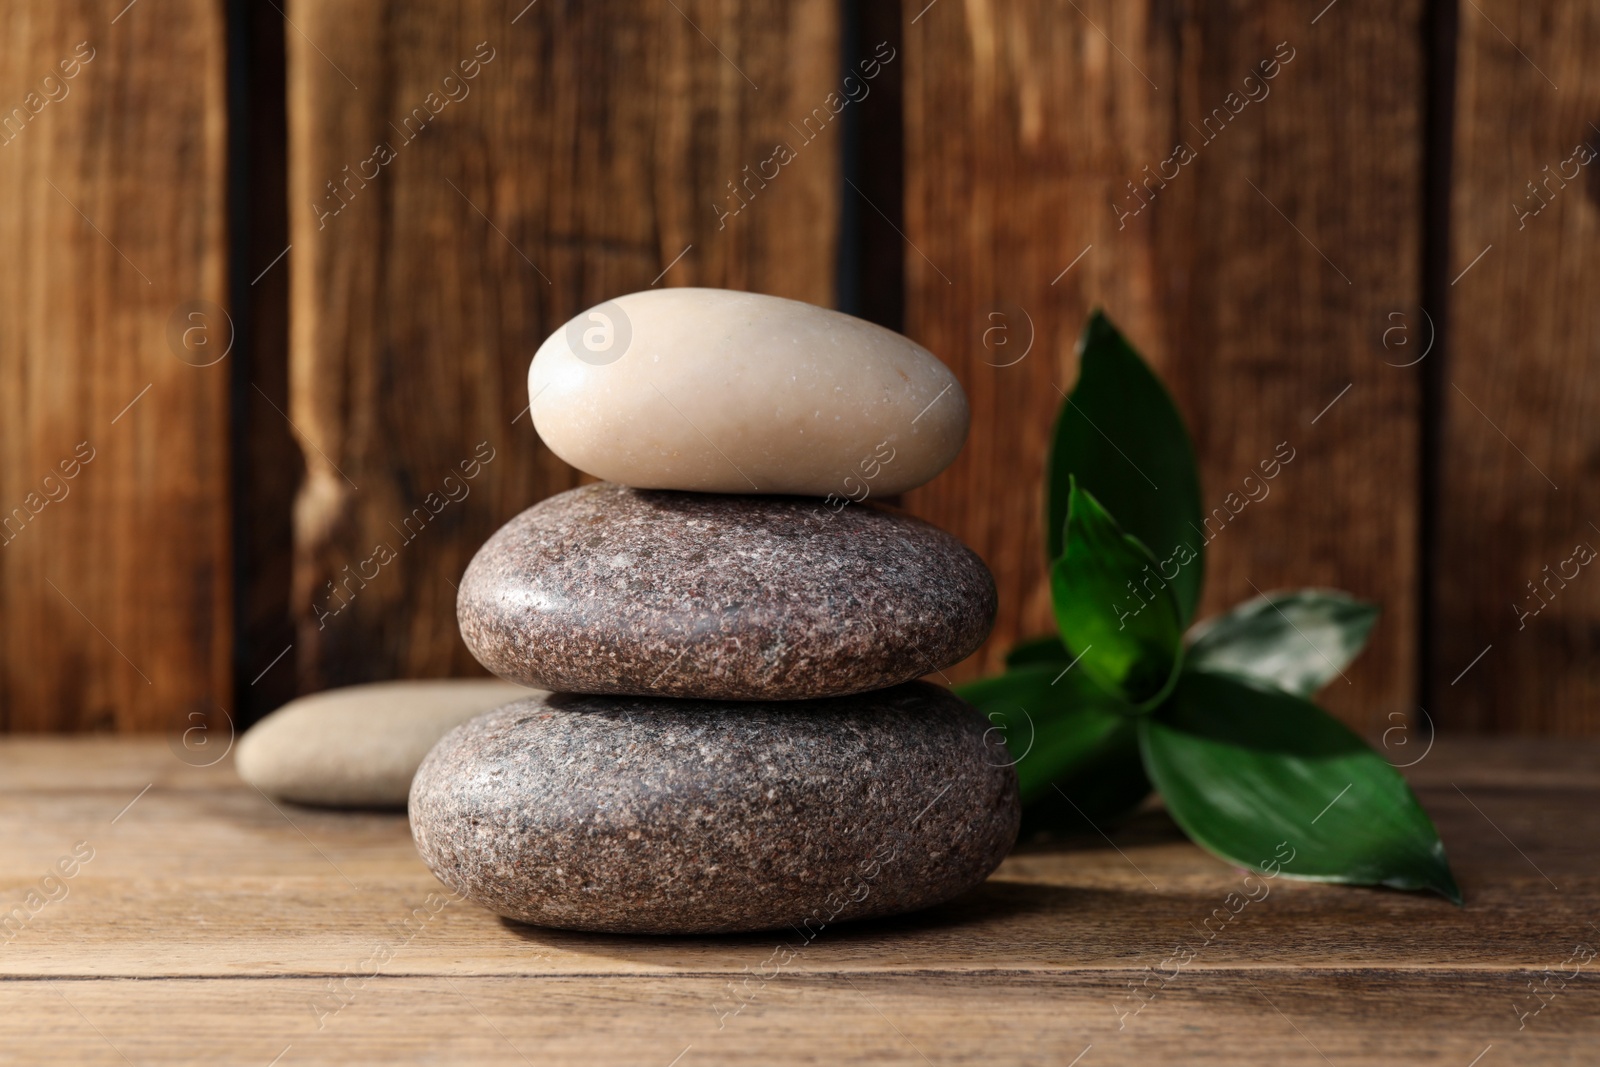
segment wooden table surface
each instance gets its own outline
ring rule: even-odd
[[[1243,905],[1243,875],[1188,844],[1160,811],[1144,813],[1112,837],[1019,851],[977,892],[921,915],[830,928],[781,968],[773,960],[778,935],[686,939],[579,935],[508,924],[467,902],[451,901],[414,854],[404,817],[279,807],[237,779],[228,760],[192,767],[163,740],[0,740],[0,904],[11,911],[0,938],[0,1062],[274,1064],[426,1063],[700,1065],[729,1063],[1344,1064],[1428,1063],[1464,1067],[1597,1062],[1600,1015],[1595,947],[1600,947],[1600,745],[1588,741],[1445,738],[1408,772],[1439,826],[1467,899],[1462,910],[1429,896],[1274,881],[1266,896]],[[1219,908],[1232,917],[1207,944],[1200,925]]]

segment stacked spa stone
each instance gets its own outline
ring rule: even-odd
[[[504,916],[542,925],[580,930],[665,933],[752,931],[792,926],[810,936],[832,922],[903,912],[944,901],[982,882],[1013,844],[1021,811],[1011,760],[987,720],[942,687],[914,680],[963,659],[985,639],[995,610],[994,583],[982,561],[948,533],[871,501],[925,483],[952,461],[967,432],[967,402],[950,372],[927,351],[895,333],[838,313],[778,298],[715,290],[679,289],[631,294],[584,313],[540,347],[529,373],[534,425],[559,457],[602,480],[548,499],[515,517],[480,549],[462,578],[457,608],[461,634],[477,659],[501,678],[543,690],[456,727],[424,759],[409,796],[413,834],[422,856],[445,883]]]

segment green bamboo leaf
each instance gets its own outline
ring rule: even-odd
[[[1185,671],[1167,704],[1157,714],[1137,719],[1146,770],[1174,819],[1196,843],[1229,862],[1298,879],[1434,891],[1458,904],[1462,901],[1436,829],[1402,776],[1350,730],[1309,701],[1228,676]]]
[[[1065,550],[1051,571],[1052,600],[1063,645],[1098,686],[1136,706],[1155,701],[1171,683],[1182,653],[1179,608],[1172,589],[1157,573],[1155,561],[1145,546],[1125,533],[1093,496],[1072,483],[1069,490],[1070,503]]]
[[[1056,779],[1037,801],[1024,808],[1019,840],[1102,832],[1137,808],[1153,789],[1143,769],[1136,720],[1120,715],[1118,724],[1102,735],[1081,767]]]
[[[956,687],[957,694],[983,712],[993,725],[992,732],[1004,740],[1015,762],[1023,804],[1027,805],[1052,792],[1052,783],[1082,771],[1098,758],[1104,741],[1124,724],[1127,708],[1109,694],[1098,689],[1079,669],[1052,664],[1025,667]]]
[[[1063,552],[1072,478],[1096,497],[1126,530],[1154,551],[1161,575],[1172,584],[1183,623],[1192,620],[1203,584],[1204,559],[1199,478],[1193,448],[1182,418],[1165,386],[1103,313],[1094,311],[1079,341],[1080,375],[1058,418],[1046,467],[1046,540],[1048,559],[1052,564]]]
[[[1008,669],[1027,666],[1056,663],[1064,665],[1072,660],[1057,634],[1025,639],[1019,642],[1006,654],[1004,662]]]
[[[1309,697],[1343,671],[1362,649],[1381,609],[1336,590],[1304,589],[1289,591],[1275,591],[1242,604],[1197,628],[1186,660],[1191,668],[1214,673],[1227,673],[1268,683],[1298,696]]]

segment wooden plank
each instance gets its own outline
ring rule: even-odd
[[[5,982],[0,994],[8,1025],[8,1048],[21,1062],[84,1065],[176,1062],[175,1034],[186,1063],[308,1064],[393,1063],[676,1065],[772,1063],[861,1064],[1053,1064],[1108,1065],[1272,1063],[1297,1067],[1415,1063],[1468,1065],[1475,1057],[1527,1065],[1585,1063],[1600,1031],[1600,996],[1591,980],[1573,983],[1519,1033],[1511,1006],[1525,992],[1526,975],[1470,971],[1348,973],[1306,968],[1274,973],[1214,973],[1172,985],[1122,1031],[1112,1007],[1135,974],[782,976],[768,981],[746,1009],[717,1029],[728,993],[727,976],[608,980],[406,976],[351,983],[341,1002],[327,980],[296,978],[170,982]]]
[[[1440,375],[1441,429],[1438,540],[1432,559],[1436,595],[1433,664],[1441,718],[1479,729],[1580,733],[1600,731],[1600,587],[1583,561],[1600,549],[1600,500],[1593,487],[1600,391],[1595,365],[1600,348],[1600,311],[1592,297],[1600,280],[1596,235],[1600,222],[1600,133],[1593,124],[1600,98],[1600,78],[1589,59],[1600,44],[1600,14],[1589,8],[1488,2],[1460,10],[1450,256],[1448,361]]]
[[[0,747],[0,770],[25,762],[33,771],[0,793],[0,915],[17,905],[81,841],[92,854],[57,899],[34,911],[0,954],[0,973],[13,978],[51,976],[148,977],[342,974],[378,943],[394,945],[393,973],[530,976],[738,972],[771,953],[773,935],[712,938],[642,938],[591,936],[508,925],[468,902],[443,903],[445,891],[418,860],[403,815],[340,813],[273,804],[235,779],[227,760],[207,768],[183,764],[160,741],[124,750],[104,744],[8,743]],[[1564,752],[1537,741],[1508,753],[1496,743],[1446,738],[1413,771],[1425,804],[1436,819],[1469,902],[1464,910],[1424,896],[1279,881],[1207,948],[1197,968],[1322,966],[1359,968],[1534,967],[1551,946],[1586,927],[1600,884],[1591,857],[1600,852],[1600,826],[1584,816],[1600,798],[1591,747]],[[1114,849],[1101,839],[1021,847],[983,887],[959,901],[914,916],[829,929],[788,966],[794,971],[1045,971],[1123,969],[1148,956],[1157,961],[1242,885],[1240,874],[1190,845],[1162,813],[1149,811],[1118,832]],[[218,921],[225,916],[229,951],[218,952]],[[1485,937],[1487,916],[1504,934]]]
[[[0,719],[9,730],[179,729],[232,704],[228,460],[227,298],[223,7],[200,0],[167,0],[126,10],[75,0],[56,4],[0,3],[0,241],[8,309],[0,319],[0,391],[9,403],[0,427]]]
[[[620,2],[606,5],[470,3],[449,7],[413,0],[404,4],[293,2],[289,40],[292,408],[310,470],[296,509],[295,607],[302,688],[381,678],[479,672],[456,635],[453,586],[473,552],[504,520],[546,495],[576,485],[577,476],[539,444],[525,415],[527,361],[550,330],[587,305],[658,282],[746,288],[828,304],[832,297],[836,240],[838,136],[832,125],[803,146],[778,177],[735,200],[729,183],[744,183],[781,141],[799,142],[791,128],[836,91],[837,13],[830,0],[763,0],[750,4]],[[459,468],[479,463],[478,477],[466,483]],[[375,563],[380,544],[396,558]]]
[[[1386,366],[1380,341],[1385,313],[1416,308],[1419,291],[1419,182],[1422,100],[1421,3],[1344,2],[1323,14],[1281,0],[1254,9],[1244,21],[1230,8],[1096,2],[1065,10],[1052,3],[906,5],[908,332],[951,363],[972,399],[974,434],[953,470],[906,500],[913,510],[959,534],[988,560],[999,582],[1002,612],[992,640],[955,678],[994,668],[1011,641],[1050,627],[1038,490],[1052,418],[1076,376],[1073,345],[1090,306],[1102,304],[1158,367],[1176,394],[1199,447],[1204,505],[1228,518],[1211,525],[1205,615],[1266,589],[1334,585],[1385,605],[1371,649],[1326,698],[1345,719],[1371,729],[1411,705],[1415,684],[1419,372]],[[1295,456],[1270,483],[1258,475],[1282,444]]]
[[[468,903],[441,903],[399,816],[277,809],[234,777],[227,760],[202,768],[177,760],[164,742],[0,740],[0,905],[18,907],[31,889],[54,897],[2,934],[0,997],[8,1056],[27,1063],[218,1062],[674,1062],[956,1063],[1021,1062],[1096,1063],[1468,1064],[1490,1046],[1503,1063],[1579,1063],[1600,1032],[1600,997],[1589,964],[1568,963],[1577,945],[1595,946],[1600,826],[1586,816],[1600,798],[1594,744],[1444,738],[1410,771],[1439,825],[1468,897],[1465,909],[1416,895],[1276,881],[1165,983],[1150,977],[1241,884],[1240,873],[1206,857],[1154,811],[1105,840],[1021,849],[974,894],[923,914],[829,929],[781,968],[768,964],[778,935],[705,938],[594,937],[506,924]],[[43,877],[82,840],[93,852],[64,882]],[[1531,994],[1551,969],[1568,975]]]

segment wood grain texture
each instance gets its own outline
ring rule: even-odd
[[[0,322],[0,518],[0,724],[8,730],[156,730],[189,725],[230,706],[231,565],[228,538],[228,344],[226,252],[224,42],[222,5],[206,0],[151,0],[129,11],[87,2],[0,3],[0,241],[6,308]]]
[[[1523,990],[1524,976],[1471,970],[1342,972],[1297,968],[1270,974],[1218,973],[1167,995],[1159,1010],[1119,1033],[1111,1005],[1130,979],[1127,973],[1015,975],[802,975],[775,980],[755,1005],[718,1031],[713,1006],[726,996],[727,976],[614,980],[397,977],[371,980],[319,1031],[315,1009],[332,998],[327,979],[279,978],[244,982],[210,979],[185,982],[179,998],[163,983],[108,981],[6,982],[0,997],[15,1051],[30,1062],[123,1066],[127,1063],[265,1064],[349,1064],[638,1065],[744,1064],[1047,1065],[1090,1064],[1320,1067],[1338,1065],[1469,1064],[1475,1056],[1513,1051],[1517,1065],[1584,1064],[1598,1033],[1592,982],[1570,987],[1526,1032],[1516,1032],[1510,1004]]]
[[[1600,380],[1594,367],[1600,347],[1600,311],[1592,296],[1600,282],[1600,129],[1600,79],[1588,58],[1600,44],[1600,14],[1589,8],[1490,2],[1460,12],[1450,270],[1448,360],[1442,372],[1438,544],[1433,559],[1437,622],[1434,660],[1440,720],[1468,728],[1593,734],[1600,725],[1600,582],[1574,551],[1600,549],[1600,501],[1593,484],[1600,467]]]
[[[0,1009],[6,1020],[5,1054],[21,1062],[296,1062],[672,1063],[737,1063],[1067,1063],[1092,1043],[1087,1063],[1466,1064],[1491,1044],[1503,1063],[1578,1063],[1600,1032],[1600,1000],[1590,963],[1537,998],[1529,992],[1579,946],[1600,944],[1591,919],[1600,900],[1600,826],[1588,817],[1600,795],[1593,744],[1445,738],[1408,772],[1438,824],[1468,897],[1463,910],[1425,896],[1276,881],[1266,897],[1245,907],[1135,1014],[1132,991],[1181,944],[1197,947],[1195,928],[1241,886],[1240,874],[1186,843],[1160,811],[1147,812],[1106,840],[1023,847],[973,894],[924,914],[828,928],[782,969],[766,965],[779,936],[668,938],[575,935],[504,923],[467,902],[451,902],[417,859],[403,818],[277,807],[236,779],[226,758],[206,767],[181,763],[162,741],[7,739],[0,743],[0,915]],[[71,877],[48,885],[43,878],[72,850],[93,852]]]
[[[989,645],[952,678],[994,669],[1014,639],[1050,628],[1039,489],[1050,426],[1076,375],[1073,346],[1090,307],[1101,304],[1164,375],[1188,421],[1199,451],[1205,508],[1227,520],[1210,524],[1205,616],[1266,589],[1333,585],[1381,603],[1386,611],[1367,653],[1325,697],[1346,720],[1370,728],[1411,707],[1416,683],[1419,372],[1387,366],[1381,340],[1389,311],[1414,313],[1420,290],[1421,3],[1342,2],[1318,18],[1302,4],[1221,5],[986,3],[906,5],[907,332],[952,364],[972,400],[974,432],[959,462],[936,482],[906,498],[911,509],[960,535],[991,563],[1001,590],[1001,617]],[[1295,454],[1257,503],[1240,502],[1281,443]],[[1277,60],[1274,78],[1262,81],[1258,65]]]
[[[827,304],[832,299],[837,223],[838,132],[831,125],[803,145],[792,128],[837,89],[838,16],[830,0],[760,0],[750,3],[464,4],[348,2],[290,4],[289,67],[292,412],[310,468],[296,507],[295,605],[302,689],[381,678],[480,672],[456,636],[453,586],[475,549],[505,520],[543,497],[577,484],[578,476],[539,443],[525,414],[527,361],[548,333],[587,305],[655,284],[739,287]],[[783,140],[797,155],[772,181],[732,194]],[[474,480],[462,480],[460,466],[492,454]]]

